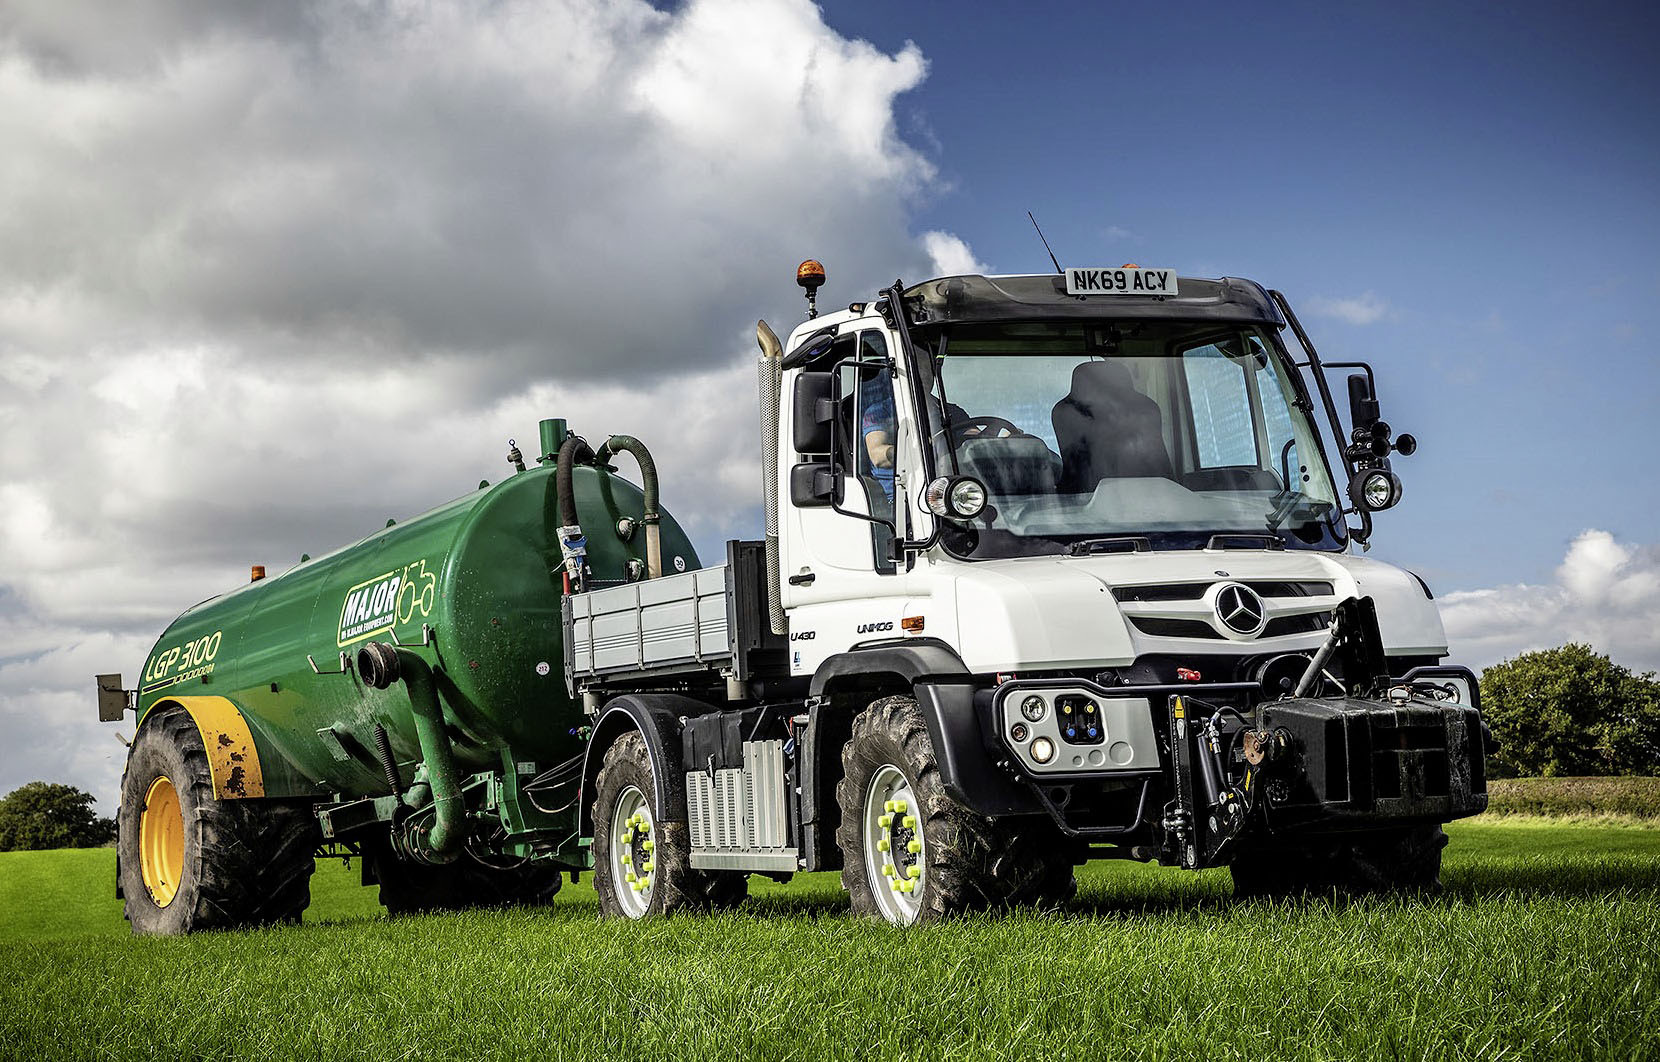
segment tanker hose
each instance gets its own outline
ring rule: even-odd
[[[761,436],[761,475],[765,514],[765,559],[770,628],[775,635],[785,635],[787,626],[782,604],[779,546],[779,509],[778,468],[782,346],[775,333],[764,320],[757,323],[757,338],[762,354],[757,362]]]
[[[465,808],[452,748],[447,734],[430,664],[406,648],[396,648],[400,676],[407,690],[417,736],[434,801],[435,819],[430,831],[416,840],[421,856],[429,863],[449,863],[460,856],[465,838]]]
[[[579,461],[589,464],[593,459],[593,453],[587,443],[578,436],[571,434],[566,437],[559,447],[556,464],[556,493],[560,526],[558,530],[560,546],[571,590],[583,590],[586,561],[586,542],[577,513],[574,488],[574,465]]]
[[[625,435],[613,435],[600,448],[595,459],[599,463],[607,463],[612,455],[625,451],[634,456],[640,468],[644,498],[644,511],[642,519],[646,531],[647,577],[651,579],[661,578],[663,572],[660,527],[658,476],[654,460],[646,446],[636,438]]]

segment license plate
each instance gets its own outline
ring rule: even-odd
[[[1066,292],[1072,295],[1149,295],[1170,296],[1178,294],[1177,276],[1175,270],[1132,267],[1122,268],[1086,269],[1078,268],[1066,270]]]

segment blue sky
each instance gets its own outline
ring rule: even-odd
[[[1400,509],[1380,516],[1375,555],[1412,564],[1441,590],[1547,580],[1573,537],[1592,526],[1639,543],[1654,540],[1660,507],[1653,456],[1660,447],[1660,372],[1649,331],[1660,292],[1660,81],[1652,50],[1660,38],[1660,7],[1646,5],[1388,5],[1130,5],[833,3],[824,12],[832,27],[891,52],[914,40],[930,63],[926,80],[897,103],[901,134],[930,153],[945,186],[918,208],[918,227],[950,229],[999,272],[1048,267],[1024,212],[1033,209],[1064,264],[1165,264],[1196,275],[1244,275],[1286,292],[1326,360],[1369,359],[1378,370],[1385,418],[1422,441],[1418,456],[1397,462],[1408,492]]]

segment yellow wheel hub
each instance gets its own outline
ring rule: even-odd
[[[139,852],[144,883],[158,907],[167,907],[175,897],[182,879],[184,864],[184,825],[181,806],[177,790],[169,778],[161,776],[152,783],[147,794],[139,825]]]

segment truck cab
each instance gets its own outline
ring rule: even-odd
[[[911,335],[897,333],[888,301],[863,304],[801,324],[786,343],[777,481],[790,487],[781,515],[782,600],[789,615],[791,673],[810,676],[832,656],[873,642],[924,639],[949,645],[973,673],[987,675],[1091,668],[1141,683],[1177,681],[1177,669],[1223,682],[1284,678],[1275,661],[1319,647],[1338,601],[1368,595],[1376,605],[1385,652],[1398,669],[1437,663],[1448,653],[1439,616],[1424,582],[1400,569],[1352,554],[1369,530],[1346,524],[1348,467],[1333,473],[1304,371],[1280,341],[1287,322],[1269,294],[1251,281],[1180,279],[1180,293],[1155,299],[1070,296],[1060,275],[936,279],[903,292]],[[974,499],[974,515],[957,516],[949,491]]]

